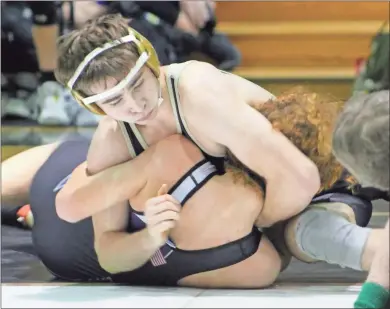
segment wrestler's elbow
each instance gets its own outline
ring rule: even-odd
[[[115,263],[112,258],[112,255],[110,255],[104,250],[97,250],[95,247],[95,249],[97,256],[98,262],[101,268],[110,274],[116,274],[121,272],[115,264]]]
[[[317,168],[313,163],[313,167],[306,169],[304,175],[294,181],[288,182],[282,185],[286,194],[289,198],[281,198],[281,202],[288,210],[286,215],[295,215],[299,213],[305,209],[311,202],[313,198],[318,192],[320,188],[321,183],[319,173]]]
[[[115,274],[132,271],[138,268],[139,267],[131,267],[131,265],[126,265],[126,267],[121,267],[116,260],[113,259],[113,253],[109,254],[102,252],[98,253],[97,254],[98,262],[101,268],[105,271],[110,274]]]
[[[301,167],[299,171],[299,177],[297,175],[295,184],[296,188],[296,192],[299,196],[299,198],[310,201],[312,198],[318,191],[320,189],[321,183],[319,171],[317,167],[311,160],[307,158],[307,160]]]
[[[301,183],[297,186],[291,183],[270,184],[267,184],[267,196],[262,210],[257,220],[257,226],[265,228],[270,227],[277,223],[288,219],[303,211],[311,202],[318,190],[318,186],[306,185]]]
[[[122,248],[115,247],[115,242],[111,236],[113,236],[111,232],[105,232],[99,237],[95,239],[95,250],[97,257],[98,262],[101,268],[107,272],[111,274],[118,274],[118,273],[131,271],[141,266],[126,258],[126,253],[120,251]]]
[[[58,217],[63,220],[70,223],[76,223],[86,218],[80,212],[82,206],[78,204],[76,197],[72,188],[67,188],[66,186],[60,190],[56,196],[55,202],[56,210]]]
[[[107,239],[106,235],[107,231],[98,235],[97,236],[95,232],[95,240],[94,245],[97,258],[99,264],[102,269],[111,274],[115,274],[120,272],[116,266],[114,265],[116,264],[114,260],[113,259],[114,255],[112,253],[110,249],[110,243],[107,243]]]

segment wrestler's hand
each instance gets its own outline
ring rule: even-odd
[[[168,237],[169,232],[176,224],[180,217],[179,212],[180,214],[181,207],[178,201],[171,196],[172,195],[167,194],[167,186],[164,184],[159,190],[156,197],[149,199],[146,203],[144,212],[146,219],[146,223],[149,234],[156,245],[161,246],[165,243]]]

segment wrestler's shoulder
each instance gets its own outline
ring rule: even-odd
[[[219,80],[218,75],[221,75],[221,71],[214,66],[206,62],[192,60],[187,63],[184,63],[185,66],[181,73],[179,81],[179,86],[180,90],[195,89],[199,91],[199,87],[203,88],[205,87],[209,87],[213,85],[218,84]]]
[[[209,63],[198,61],[191,61],[183,70],[180,76],[178,87],[179,87],[180,96],[183,106],[187,106],[189,105],[193,107],[208,106],[211,101],[228,95],[230,88],[225,86],[229,83],[228,74],[225,74],[217,68]]]

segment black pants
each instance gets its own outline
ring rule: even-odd
[[[33,180],[30,193],[30,203],[34,218],[34,226],[32,230],[33,243],[38,256],[46,267],[58,278],[67,281],[99,281],[104,280],[109,276],[99,265],[94,248],[94,236],[93,232],[92,219],[88,218],[75,224],[68,223],[60,219],[56,213],[55,204],[56,195],[69,174],[81,163],[85,161],[89,145],[89,141],[85,140],[76,140],[63,142],[54,152],[36,174]]]

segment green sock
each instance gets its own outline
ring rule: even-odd
[[[388,300],[390,295],[389,290],[385,288],[378,284],[370,282],[365,282],[362,287],[361,291],[357,299],[354,304],[354,308],[373,308],[378,309],[384,308]]]

